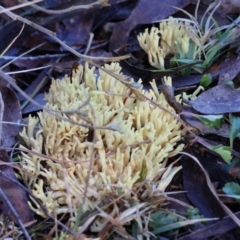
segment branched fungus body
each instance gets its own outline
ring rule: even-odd
[[[46,107],[56,112],[51,113],[44,111],[38,113],[39,119],[29,117],[29,127],[22,131],[21,135],[31,153],[24,153],[25,147],[21,146],[23,150],[21,158],[21,163],[23,170],[22,179],[32,189],[35,196],[40,199],[51,214],[57,214],[70,212],[80,207],[84,210],[91,210],[109,193],[119,194],[119,190],[127,199],[135,183],[145,180],[157,182],[164,173],[167,157],[176,155],[184,146],[177,144],[181,137],[181,124],[175,117],[157,106],[153,101],[174,114],[174,110],[168,105],[163,95],[158,92],[155,81],[151,82],[152,90],[144,90],[140,80],[138,90],[152,101],[139,99],[130,88],[102,70],[90,68],[87,63],[85,67],[79,66],[77,70],[73,72],[72,77],[66,77],[61,80],[53,80],[49,92],[46,96],[47,103]],[[105,65],[105,69],[110,70],[119,75],[121,68],[117,62],[110,65]],[[30,205],[38,214],[45,216],[40,207]],[[156,185],[159,191],[165,191],[162,184]],[[180,167],[172,167],[173,172],[179,171]],[[85,202],[83,202],[84,192],[87,185]],[[168,172],[169,176],[164,176],[165,181],[172,174]],[[37,132],[33,131],[38,125]],[[134,83],[133,79],[128,82]]]
[[[146,28],[145,32],[138,34],[138,41],[141,47],[148,55],[148,60],[151,65],[156,68],[161,69],[165,69],[164,60],[170,54],[174,55],[178,58],[189,58],[196,59],[197,50],[197,46],[193,43],[193,49],[190,50],[190,42],[191,40],[190,35],[191,29],[189,24],[171,17],[170,17],[159,24],[159,28],[153,26],[150,30],[150,34]]]

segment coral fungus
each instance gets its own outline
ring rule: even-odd
[[[159,24],[159,28],[153,26],[150,30],[150,33],[148,33],[148,29],[145,29],[145,32],[139,34],[138,41],[141,47],[148,55],[148,60],[151,65],[159,69],[165,69],[164,58],[170,54],[179,55],[178,58],[190,58],[190,54],[192,59],[196,59],[197,49],[197,45],[193,44],[194,49],[191,49],[191,54],[189,53],[190,45],[190,41],[191,41],[189,33],[190,29],[188,24],[183,22],[179,22],[176,18],[170,17]]]
[[[151,82],[152,90],[144,90],[140,81],[138,91],[152,101],[139,99],[130,88],[102,70],[90,68],[87,63],[85,67],[80,65],[77,70],[73,72],[72,77],[65,76],[62,80],[53,80],[49,92],[46,96],[47,103],[46,107],[56,112],[43,111],[38,113],[38,118],[29,117],[29,126],[20,133],[28,148],[40,154],[36,155],[32,152],[24,153],[26,147],[22,146],[21,165],[23,169],[22,179],[33,190],[33,194],[42,201],[49,212],[53,214],[67,213],[71,211],[70,207],[77,208],[82,207],[84,211],[94,209],[101,199],[109,193],[115,193],[120,189],[127,194],[137,182],[145,180],[158,181],[165,171],[168,157],[176,155],[184,146],[177,144],[181,137],[181,124],[175,117],[157,106],[157,103],[169,111],[175,113],[164,98],[163,94],[159,93],[155,81]],[[121,68],[117,62],[110,65],[105,65],[105,69],[110,70],[119,75]],[[40,207],[36,204],[31,206],[38,214],[45,216]],[[181,167],[172,167],[171,172],[177,172]],[[34,133],[34,127],[40,126],[40,130]],[[165,190],[160,183],[157,187],[162,191]],[[84,203],[83,198],[86,185],[86,198]],[[163,177],[168,182],[172,179],[167,179],[171,174]],[[130,78],[129,83],[134,83]],[[88,186],[86,184],[89,176]]]

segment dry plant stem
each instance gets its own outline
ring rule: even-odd
[[[33,4],[36,3],[42,2],[44,0],[34,0],[36,1],[27,2],[27,1],[24,3],[20,4],[16,6],[11,7],[7,9],[3,10],[0,11],[0,14],[5,12],[8,11],[14,10],[28,6]]]
[[[200,163],[197,158],[188,153],[184,152],[180,152],[179,154],[185,155],[189,157],[195,161],[199,166],[203,172],[205,176],[207,184],[212,193],[215,197],[221,206],[224,210],[232,219],[240,228],[240,221],[230,209],[220,200],[215,190],[207,173],[204,169]]]
[[[17,57],[13,57],[11,61],[2,66],[1,66],[0,70],[1,68],[1,70],[8,66],[15,61],[27,54],[31,52],[44,45],[46,43],[42,43],[36,46],[37,47],[32,48],[29,50],[25,52]],[[19,35],[16,37],[19,37],[20,33]],[[6,52],[6,51],[7,50],[3,51]],[[3,58],[3,57],[4,56],[0,57]]]
[[[4,13],[14,20],[18,20],[42,32],[51,37],[62,46],[70,52],[77,56],[78,57],[86,61],[87,61],[97,67],[101,67],[93,62],[94,60],[111,61],[118,61],[123,60],[129,58],[129,55],[125,55],[120,57],[95,57],[87,56],[78,52],[70,47],[58,38],[57,38],[55,33],[39,25],[32,22],[31,21],[20,16],[11,12],[8,11]],[[0,9],[5,10],[7,9],[1,6],[0,5]]]
[[[200,0],[198,0],[196,5],[194,17],[196,18],[194,19],[197,19],[198,13],[200,2]]]
[[[10,211],[14,216],[16,218],[17,222],[21,228],[27,240],[31,240],[31,238],[26,229],[20,217],[11,203],[8,199],[1,187],[0,188],[0,193],[1,197],[3,200],[7,205],[10,210]]]
[[[95,2],[90,4],[82,5],[78,5],[74,6],[74,5],[66,9],[60,10],[52,10],[46,9],[35,4],[30,4],[33,6],[30,6],[38,10],[48,14],[60,14],[72,11],[79,9],[89,9],[95,6],[95,5],[108,6],[107,2],[109,1],[107,0],[99,0]],[[26,0],[23,1],[27,2]]]
[[[89,51],[94,37],[94,36],[93,32],[92,34],[91,32],[90,35],[86,48],[86,49],[84,53],[85,56]]]
[[[24,70],[16,71],[9,72],[5,72],[5,74],[10,75],[22,73],[30,72],[43,69],[50,67],[52,67],[52,65],[46,65],[41,67]]]
[[[24,55],[28,53],[32,51],[34,49],[31,49],[31,51],[30,50],[26,52],[25,53],[18,56],[19,57],[14,56],[10,56],[6,55],[2,56],[1,59],[8,60],[13,60],[15,61],[16,59],[23,60],[37,60],[41,59],[56,58],[64,57],[69,54],[65,53],[61,54],[48,54],[35,56],[31,56],[23,57]]]
[[[2,55],[4,55],[13,44],[21,34],[24,28],[25,24],[24,23],[19,33],[12,41],[4,50],[1,54],[0,57],[0,59]]]
[[[1,171],[0,170],[0,175],[5,178],[19,186],[21,188],[29,194],[39,205],[42,210],[46,216],[47,216],[51,219],[58,222],[59,225],[65,230],[71,234],[74,235],[74,232],[61,222],[60,221],[55,219],[55,217],[54,217],[50,214],[49,214],[39,199],[34,196],[30,190],[21,184],[17,181],[8,176],[4,173]],[[1,191],[0,193],[1,195]],[[29,239],[31,240],[31,238]],[[2,192],[2,189],[1,190]]]

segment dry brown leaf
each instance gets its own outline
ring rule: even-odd
[[[19,216],[20,220],[24,223],[30,222],[33,221],[33,213],[29,207],[27,201],[27,196],[25,190],[15,183],[14,181],[16,181],[18,181],[13,170],[11,166],[7,165],[11,163],[11,162],[6,151],[2,149],[0,151],[0,159],[2,162],[0,166],[0,169],[1,173],[5,174],[9,179],[10,177],[13,181],[12,181],[8,179],[1,175],[0,178],[0,186],[3,191]],[[3,199],[1,195],[0,198],[0,209],[7,215],[16,223],[18,223],[18,219],[14,215],[9,208],[7,204]]]
[[[238,0],[222,0],[222,2],[220,6],[220,10],[225,13],[227,14],[232,13],[239,13],[240,11],[240,1]]]

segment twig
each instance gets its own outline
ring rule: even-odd
[[[87,44],[86,49],[84,53],[85,56],[87,53],[88,53],[92,43],[94,35],[93,33],[90,33],[90,36]]]
[[[23,56],[31,52],[44,45],[46,43],[43,43],[36,46],[37,47],[31,48],[31,49],[16,57],[13,57],[11,61],[2,66],[1,67],[0,69],[2,70],[3,69],[7,66],[9,65]],[[4,56],[1,56],[2,59]]]
[[[0,14],[8,11],[14,10],[25,7],[30,5],[34,5],[32,4],[42,2],[42,0],[34,0],[36,1],[27,2],[27,1],[24,3],[20,4],[16,6],[11,7],[0,11]]]
[[[66,54],[48,54],[35,56],[31,56],[21,57],[24,55],[34,50],[39,47],[41,46],[39,45],[36,47],[35,47],[32,49],[28,51],[23,54],[19,55],[18,57],[14,56],[9,56],[5,55],[1,57],[2,59],[7,60],[17,60],[15,59],[22,60],[37,60],[41,59],[56,58],[63,57],[69,54],[65,53]]]
[[[19,33],[18,34],[10,43],[4,50],[1,54],[0,57],[1,59],[1,56],[5,54],[5,52],[9,51],[8,50],[20,35],[22,32],[24,28],[25,24],[24,23]]]
[[[38,10],[48,14],[60,14],[69,12],[79,9],[89,9],[95,6],[95,5],[108,6],[110,6],[107,3],[108,0],[99,0],[93,3],[84,5],[80,5],[72,6],[66,9],[58,10],[52,10],[46,9],[35,4],[33,4],[30,6]],[[26,0],[23,1],[27,2]]]
[[[5,72],[4,73],[8,75],[12,75],[22,73],[30,72],[43,69],[53,66],[51,65],[48,65],[40,67],[29,69],[17,71]]]

